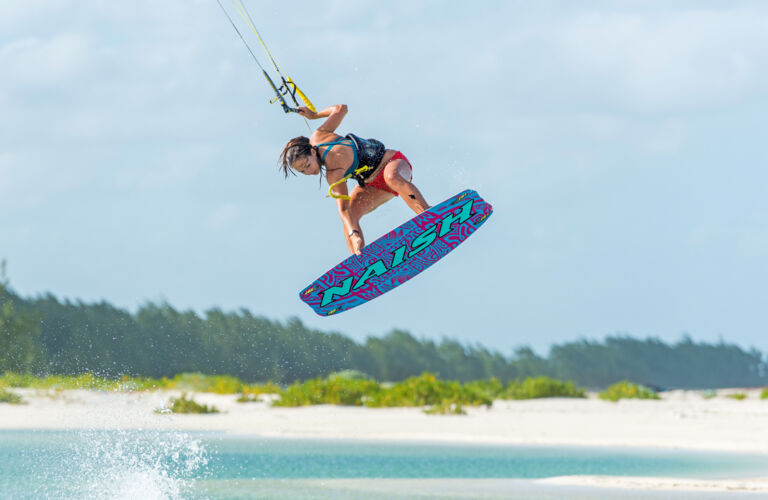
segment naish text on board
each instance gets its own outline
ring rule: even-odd
[[[406,244],[396,249],[393,253],[393,259],[388,267],[381,259],[368,266],[360,278],[355,282],[355,276],[348,277],[338,286],[330,287],[323,292],[321,307],[325,306],[337,300],[362,287],[372,276],[381,276],[405,262],[409,245]],[[412,257],[424,250],[434,243],[437,238],[441,238],[451,231],[453,224],[462,224],[469,220],[474,200],[470,199],[461,208],[457,214],[451,213],[447,215],[437,223],[428,228],[413,239],[410,246],[411,250],[407,255],[408,258]]]

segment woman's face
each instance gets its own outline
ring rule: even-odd
[[[291,168],[296,171],[305,175],[317,175],[320,171],[320,166],[316,153],[302,156],[298,158],[292,163]]]

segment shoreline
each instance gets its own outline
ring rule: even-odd
[[[662,400],[625,400],[615,403],[599,400],[593,394],[587,399],[560,398],[512,401],[495,401],[492,407],[467,408],[467,415],[427,415],[419,408],[372,408],[323,405],[291,408],[271,407],[268,402],[236,403],[237,396],[206,393],[187,393],[198,403],[216,406],[223,413],[198,415],[156,414],[155,410],[164,406],[170,397],[178,397],[182,391],[103,392],[87,390],[46,391],[31,389],[11,389],[28,403],[21,405],[0,404],[0,431],[72,430],[154,430],[219,432],[228,437],[248,437],[446,444],[624,448],[659,453],[674,450],[751,454],[763,456],[768,454],[768,401],[759,399],[759,389],[739,390],[749,394],[743,401],[722,397],[705,399],[696,391],[674,391],[662,394]],[[591,489],[597,491],[612,490],[739,492],[768,492],[768,472],[765,477],[712,479],[616,476],[563,476],[532,480],[532,485]]]
[[[580,476],[572,475],[533,480],[541,484],[575,487],[605,488],[629,490],[638,489],[664,491],[696,491],[719,492],[768,492],[768,477],[760,477],[737,479],[703,479],[633,476],[609,476],[587,475]]]
[[[680,487],[667,487],[659,484],[658,478],[639,478],[633,482],[606,482],[604,476],[584,476],[587,480],[581,480],[582,476],[564,476],[560,478],[536,479],[384,479],[304,479],[290,480],[290,484],[303,492],[313,491],[312,498],[325,499],[348,499],[367,498],[376,499],[409,498],[422,498],[454,500],[482,499],[487,500],[548,500],[566,498],[570,500],[623,499],[644,500],[694,499],[705,493],[710,500],[741,498],[764,498],[766,480],[750,482],[723,482],[703,481],[697,484],[686,480],[669,480],[670,484],[676,481]],[[254,489],[286,491],[286,482],[279,480],[259,480],[253,481],[229,481],[231,490],[246,495]],[[408,492],[407,498],[395,492]]]
[[[759,389],[741,390],[752,393],[743,401],[724,398],[703,399],[696,391],[675,391],[664,394],[662,400],[623,400],[616,403],[602,401],[592,396],[586,399],[556,398],[514,401],[498,400],[490,407],[466,407],[467,415],[425,415],[421,408],[373,408],[324,405],[297,407],[272,407],[266,402],[236,403],[236,396],[207,393],[189,393],[189,397],[200,403],[218,407],[222,414],[155,414],[155,409],[164,407],[170,397],[180,397],[181,391],[102,392],[87,390],[43,391],[31,389],[13,389],[28,403],[21,405],[0,404],[0,429],[30,430],[41,429],[158,429],[219,432],[268,437],[408,441],[479,444],[618,447],[695,450],[768,454],[768,400],[759,400]]]

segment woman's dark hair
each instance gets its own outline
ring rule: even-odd
[[[291,166],[295,160],[303,156],[312,154],[314,148],[310,143],[308,137],[300,136],[292,139],[286,144],[279,157],[280,163],[279,168],[287,179],[289,172],[295,175]]]

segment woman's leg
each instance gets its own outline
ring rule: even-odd
[[[350,196],[350,213],[353,225],[359,227],[361,218],[365,215],[371,212],[384,203],[395,197],[395,195],[386,191],[370,187],[362,188],[359,185],[355,186]],[[351,253],[352,247],[349,235],[345,231],[345,238]]]
[[[385,182],[389,188],[396,192],[411,209],[418,215],[430,207],[416,186],[411,182],[412,176],[412,169],[408,162],[402,159],[398,159],[389,162],[385,167],[382,173]]]
[[[395,197],[395,195],[386,191],[370,187],[361,188],[358,184],[354,188],[350,196],[350,210],[352,210],[353,217],[357,216],[357,220],[376,209],[384,203]]]

